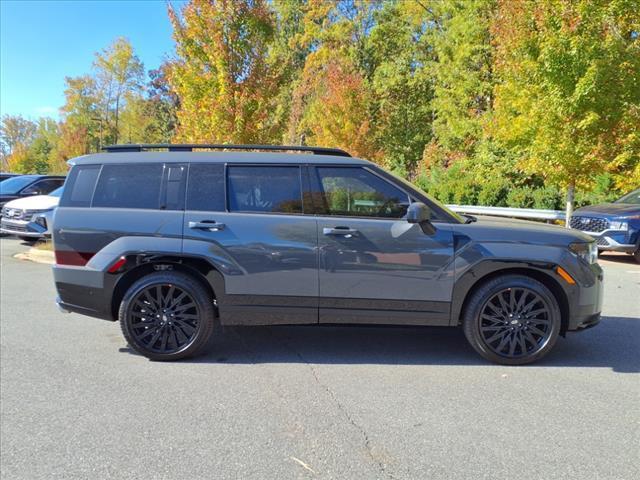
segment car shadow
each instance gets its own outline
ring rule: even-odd
[[[636,266],[640,266],[636,261],[632,255],[621,253],[609,252],[599,253],[599,261],[609,262],[619,264],[626,264]]]
[[[227,363],[231,364],[272,363],[354,364],[432,365],[490,366],[468,345],[461,329],[430,327],[329,326],[258,326],[254,327],[222,327],[212,339],[205,355],[183,361],[191,363]],[[594,328],[580,332],[567,334],[567,338],[560,338],[554,349],[542,360],[532,367],[591,367],[610,368],[619,373],[640,373],[640,318],[603,317],[602,322]],[[122,351],[132,351],[128,347]]]

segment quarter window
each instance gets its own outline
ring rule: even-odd
[[[403,218],[410,202],[407,194],[383,179],[363,168],[357,167],[317,167],[318,181],[321,189],[320,208],[322,212],[329,215],[386,218]]]
[[[90,165],[88,166],[76,166],[71,170],[61,197],[60,206],[69,207],[88,207],[90,206],[97,179],[100,169],[100,165]]]
[[[230,211],[282,213],[297,214],[302,212],[302,194],[300,168],[296,166],[228,166],[228,198]]]
[[[131,164],[127,165],[104,165],[97,184],[92,207],[156,209],[159,207],[159,201],[163,168],[163,164]]]

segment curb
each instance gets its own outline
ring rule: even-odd
[[[55,260],[54,255],[52,251],[42,250],[34,248],[30,248],[27,252],[22,252],[15,255],[14,254],[14,258],[21,260],[31,261],[37,263],[47,264],[51,265],[55,264]]]

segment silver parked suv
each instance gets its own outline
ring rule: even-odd
[[[174,360],[200,353],[217,325],[314,324],[372,324],[462,327],[471,345],[485,359],[504,364],[527,364],[550,352],[559,335],[598,324],[602,302],[602,273],[593,239],[579,232],[544,224],[465,217],[453,213],[420,190],[370,162],[354,158],[342,150],[307,147],[208,145],[124,145],[108,147],[107,152],[75,158],[54,221],[55,275],[59,306],[64,310],[120,322],[125,339],[137,351],[153,360]]]

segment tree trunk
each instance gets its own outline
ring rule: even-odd
[[[567,189],[566,201],[565,224],[566,228],[570,228],[570,222],[573,211],[574,202],[575,184],[571,183]]]
[[[118,143],[119,133],[119,103],[120,95],[119,92],[116,98],[115,117],[115,142],[113,143],[117,144]]]

